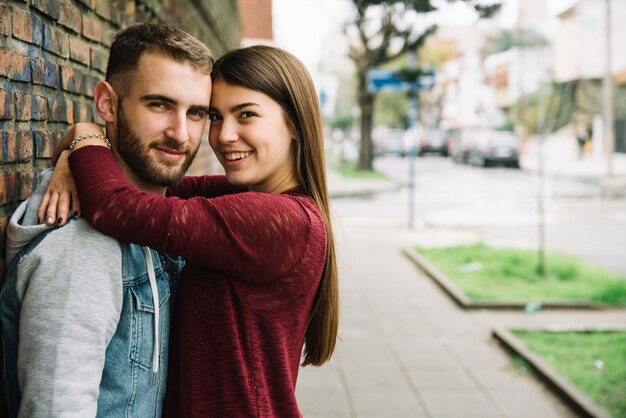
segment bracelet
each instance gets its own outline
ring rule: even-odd
[[[103,141],[110,150],[111,148],[111,144],[109,140],[103,135],[99,134],[87,134],[76,137],[69,145],[69,149],[71,152],[76,145],[76,144],[81,141],[87,139],[99,139]]]

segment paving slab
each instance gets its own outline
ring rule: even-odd
[[[401,249],[415,240],[419,231],[387,227],[375,228],[344,226],[338,233],[338,251],[341,279],[342,313],[340,336],[335,356],[328,364],[320,368],[305,367],[300,372],[297,395],[304,417],[427,417],[431,418],[464,417],[576,417],[575,413],[539,380],[514,370],[507,354],[490,335],[495,325],[541,322],[546,319],[525,315],[521,312],[506,312],[502,317],[483,311],[466,311],[460,308],[401,254]],[[568,322],[566,313],[560,311],[558,317],[550,312],[550,319],[559,322]],[[597,323],[618,321],[596,316],[592,316]],[[581,320],[581,316],[574,315],[574,320]]]

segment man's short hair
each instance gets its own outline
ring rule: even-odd
[[[195,69],[207,74],[211,72],[214,60],[209,49],[200,41],[191,35],[177,28],[163,24],[162,23],[137,23],[130,25],[116,34],[111,47],[106,73],[106,80],[116,88],[118,95],[123,96],[127,90],[128,84],[144,53],[155,53],[160,54],[179,63],[189,64]]]

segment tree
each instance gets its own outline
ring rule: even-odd
[[[432,4],[432,0],[352,0],[356,12],[353,20],[347,25],[354,35],[354,42],[350,44],[349,57],[354,63],[357,71],[358,83],[358,99],[361,110],[361,120],[360,124],[361,142],[357,167],[360,170],[372,170],[373,152],[371,136],[374,95],[367,89],[367,75],[369,69],[388,62],[410,51],[416,51],[423,46],[427,38],[437,30],[436,25],[430,25],[420,30],[415,23],[419,15],[437,10]],[[500,3],[495,3],[487,5],[475,4],[475,0],[447,0],[451,2],[460,1],[473,7],[480,17],[489,17],[499,10]]]
[[[527,109],[526,130],[531,134],[538,135],[539,140],[537,156],[538,160],[538,188],[537,192],[538,224],[538,262],[537,271],[540,276],[545,277],[547,273],[545,252],[546,230],[546,213],[545,170],[544,151],[546,135],[561,128],[571,121],[576,107],[575,100],[575,83],[569,83],[552,83],[548,84],[527,99]]]
[[[481,54],[483,58],[491,54],[505,51],[514,47],[539,47],[546,46],[549,42],[539,33],[530,29],[522,29],[518,30],[502,30],[494,35],[487,37],[485,44],[481,50]]]

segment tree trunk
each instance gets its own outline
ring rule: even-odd
[[[369,171],[373,170],[373,147],[371,135],[373,115],[373,106],[374,96],[367,89],[366,79],[364,77],[359,84],[359,103],[361,111],[360,134],[361,138],[360,143],[358,164],[357,165],[357,170],[365,171]]]

